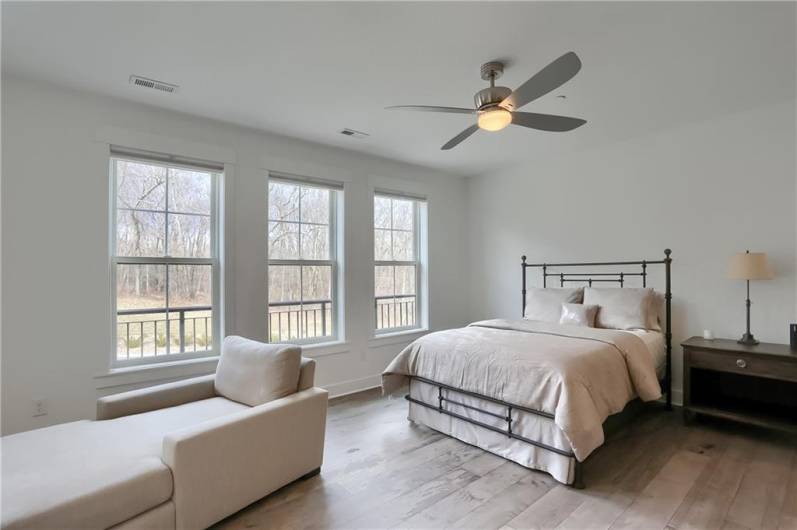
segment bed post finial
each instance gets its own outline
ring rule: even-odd
[[[664,250],[664,251],[666,258],[669,258],[670,255],[672,251],[668,248]]]
[[[524,265],[526,262],[527,258],[524,254],[521,258]]]

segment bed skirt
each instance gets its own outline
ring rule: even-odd
[[[517,463],[525,467],[546,472],[563,484],[571,484],[576,480],[575,458],[562,455],[484,428],[415,403],[410,400],[408,419]],[[459,415],[502,429],[506,429],[506,421],[499,416],[506,416],[506,407],[477,397],[460,394],[443,389],[443,395],[451,398],[444,403],[446,409]],[[519,435],[568,452],[573,452],[562,430],[551,419],[521,411],[513,411],[512,431]],[[409,397],[430,404],[438,404],[439,390],[437,386],[414,379],[409,387]],[[487,414],[468,407],[475,407],[494,414]]]

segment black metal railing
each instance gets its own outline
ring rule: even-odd
[[[277,342],[332,336],[332,300],[306,300],[302,301],[275,302],[269,304],[268,322],[269,326],[269,337],[271,342]]]
[[[376,327],[378,330],[395,328],[411,327],[416,325],[416,295],[398,295],[396,296],[381,296],[375,297]]]
[[[194,306],[190,307],[163,308],[129,309],[117,311],[117,359],[122,360],[170,354],[203,352],[212,349],[213,340],[212,331],[212,306]]]

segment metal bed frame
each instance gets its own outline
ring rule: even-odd
[[[410,392],[404,397],[409,402],[458,419],[554,453],[574,459],[574,480],[568,485],[578,488],[583,488],[583,462],[578,461],[572,451],[551,446],[537,440],[530,439],[513,432],[512,425],[515,419],[512,413],[523,412],[553,420],[554,414],[522,406],[434,381],[418,376],[409,376],[410,389],[413,380],[437,387],[437,404],[431,404],[412,397]],[[622,289],[628,277],[641,277],[643,287],[647,287],[648,265],[663,265],[665,274],[665,316],[664,331],[666,351],[665,375],[662,384],[666,397],[666,409],[672,410],[672,383],[671,275],[671,249],[664,249],[665,259],[657,260],[623,261],[615,262],[555,263],[527,264],[525,255],[521,257],[522,279],[522,311],[525,311],[527,290],[527,268],[542,268],[543,288],[548,287],[548,278],[554,277],[558,279],[560,287],[572,282],[585,283],[591,287],[594,283],[617,283]],[[473,419],[445,408],[446,403],[472,410],[506,421],[506,428],[504,429]],[[450,398],[451,393],[477,398],[506,407],[506,414],[501,414],[483,409]],[[641,267],[641,272],[630,272],[623,270],[616,272],[550,272],[549,268],[561,269],[572,267]]]

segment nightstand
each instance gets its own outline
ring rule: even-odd
[[[693,337],[682,343],[684,357],[683,396],[683,407],[685,420],[689,420],[697,414],[722,418],[753,425],[797,433],[797,353],[787,345],[766,343],[750,346],[739,344],[734,340],[722,339],[708,340],[698,337]]]

